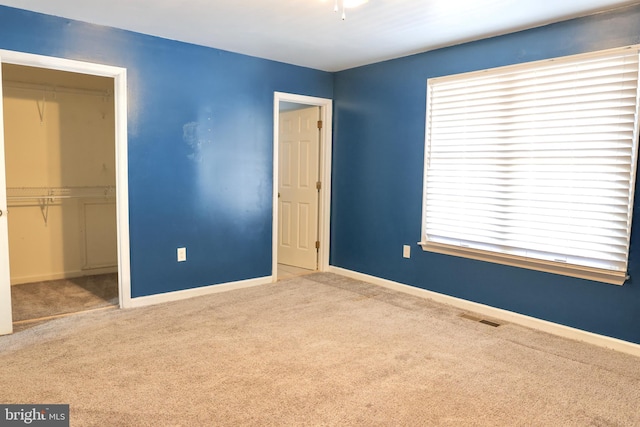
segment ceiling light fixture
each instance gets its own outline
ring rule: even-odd
[[[362,5],[368,2],[368,0],[335,0],[334,7],[334,12],[338,12],[341,8],[342,12],[341,20],[346,20],[346,8],[354,8]]]

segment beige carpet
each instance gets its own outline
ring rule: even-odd
[[[289,265],[283,264],[278,264],[277,271],[277,276],[278,280],[284,280],[305,275],[310,274],[315,272],[315,270],[311,270]]]
[[[104,311],[63,318],[0,339],[0,403],[70,403],[72,426],[184,426],[243,425],[266,426],[301,425],[418,426],[640,426],[640,358],[559,338],[508,324],[495,327],[465,318],[456,309],[335,275],[317,273],[282,282],[138,309]]]
[[[117,274],[113,273],[75,278],[29,283],[11,286],[12,300],[12,310],[15,330],[21,330],[33,326],[38,319],[53,317],[90,310],[118,305],[118,291]]]

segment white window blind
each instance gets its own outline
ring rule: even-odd
[[[626,275],[634,189],[638,133],[638,47],[586,54],[428,80],[422,246],[427,250],[499,262],[613,283],[622,284]]]

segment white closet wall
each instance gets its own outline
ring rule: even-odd
[[[117,271],[115,188],[115,150],[113,84],[112,79],[5,64],[3,68],[3,93],[5,133],[5,143],[11,283],[16,284]]]

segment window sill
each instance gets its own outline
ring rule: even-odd
[[[417,242],[425,251],[461,257],[534,270],[557,274],[617,285],[623,285],[627,278],[626,272],[622,272],[588,267],[535,259],[512,255],[491,252],[475,249],[430,242]]]

